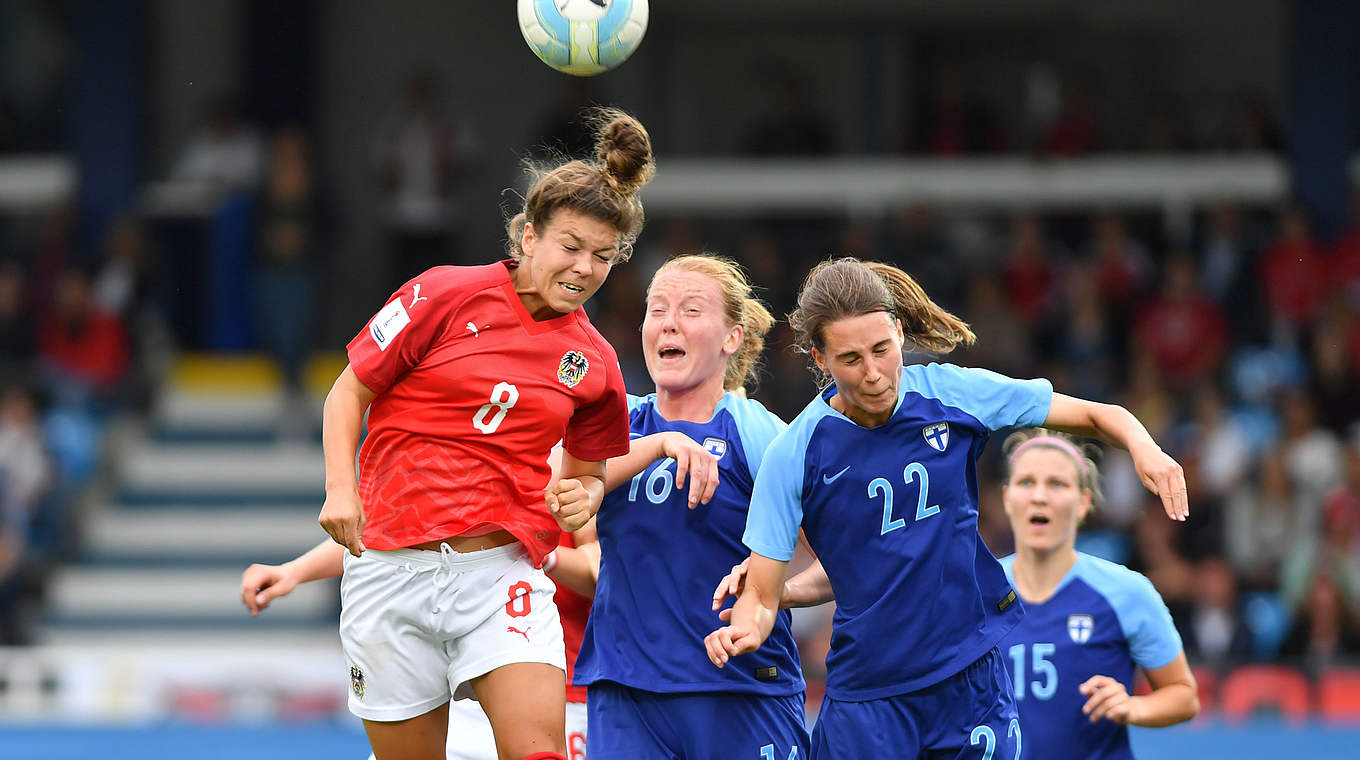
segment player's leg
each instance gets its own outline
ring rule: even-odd
[[[923,708],[942,718],[933,725],[927,744],[929,757],[941,760],[1021,760],[1023,738],[1010,678],[1004,659],[997,650],[993,649],[953,677],[933,688],[932,701]]]
[[[540,569],[535,568],[518,544],[471,553],[454,553],[443,559],[449,572],[456,573],[456,597],[448,611],[450,664],[446,680],[456,697],[475,696],[491,723],[500,759],[517,760],[542,752],[565,754],[565,657],[562,628],[553,596],[557,588]]]
[[[563,670],[552,665],[525,662],[506,665],[471,680],[471,686],[490,721],[500,760],[518,760],[539,753],[555,753],[565,757],[566,748],[565,725],[565,675]]]
[[[713,730],[707,724],[686,722],[681,696],[651,693],[609,682],[597,682],[591,686],[586,706],[588,718],[587,751],[590,760],[634,760],[638,758],[661,760],[676,760],[679,756],[675,751],[690,733]],[[678,723],[679,731],[672,722],[673,717]]]
[[[586,702],[580,702],[566,701],[566,725],[567,756],[568,760],[587,760],[588,713]]]
[[[920,717],[910,704],[913,694],[862,702],[841,701],[825,696],[811,739],[810,759],[815,760],[840,760],[844,758],[899,758],[913,760],[921,756],[921,732]]]
[[[423,715],[401,721],[386,722],[365,720],[364,725],[375,760],[442,760],[445,756],[446,733],[448,726],[448,704],[446,703]]]
[[[342,607],[340,630],[342,648],[349,667],[349,709],[364,721],[377,760],[443,760],[448,704],[451,694],[447,680],[448,656],[441,642],[423,622],[440,602],[427,574],[409,568],[392,553],[370,550],[357,558],[347,555],[341,587]]]
[[[682,756],[708,758],[737,758],[747,760],[808,760],[810,739],[805,726],[805,695],[801,692],[793,695],[771,696],[744,694],[689,695],[684,722],[694,726],[712,726],[721,730],[690,731],[684,739]]]
[[[497,760],[498,756],[493,732],[489,720],[478,701],[470,699],[460,699],[449,702],[449,712],[446,760]]]

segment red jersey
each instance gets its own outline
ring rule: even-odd
[[[629,452],[629,439],[625,389],[616,354],[581,311],[536,322],[516,295],[510,274],[514,261],[482,266],[432,268],[405,284],[348,345],[349,362],[358,379],[377,395],[368,412],[368,435],[359,452],[359,494],[365,510],[364,544],[373,549],[389,550],[454,536],[483,534],[504,528],[522,542],[536,566],[558,544],[559,528],[543,501],[550,474],[548,454],[558,440],[578,460],[600,461]]]
[[[566,662],[566,701],[584,703],[587,698],[587,687],[572,685],[574,668],[580,650],[591,605],[591,601],[559,583],[554,599],[555,603],[558,608],[564,635]],[[574,534],[563,532],[559,545],[565,547],[576,547]]]

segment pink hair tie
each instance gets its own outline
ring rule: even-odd
[[[1009,461],[1013,463],[1023,451],[1033,446],[1048,446],[1060,449],[1071,456],[1076,461],[1080,473],[1083,478],[1087,475],[1087,467],[1085,458],[1074,445],[1063,439],[1053,436],[1042,435],[1032,438],[1019,445],[1011,455]]]

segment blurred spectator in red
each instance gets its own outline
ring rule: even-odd
[[[1007,299],[1015,317],[1030,328],[1050,313],[1056,296],[1057,272],[1050,255],[1050,244],[1046,237],[1042,220],[1035,214],[1024,213],[1016,216],[1012,222],[1009,248],[1003,265],[1002,278],[1005,284]]]
[[[81,269],[68,268],[59,275],[54,290],[50,313],[43,318],[38,340],[39,351],[45,376],[61,405],[84,406],[93,401],[113,401],[129,366],[129,346],[124,324],[118,316],[101,309],[93,300],[88,277]]]
[[[1279,587],[1282,569],[1287,558],[1303,538],[1297,497],[1290,487],[1283,455],[1276,450],[1263,455],[1259,461],[1259,480],[1247,478],[1241,481],[1227,501],[1225,542],[1229,561],[1249,588],[1274,590]]]
[[[951,156],[999,152],[1006,150],[1007,142],[1000,123],[987,108],[975,99],[964,71],[956,65],[946,63],[936,71],[928,102],[918,109],[905,143],[909,152],[938,156]]]
[[[1167,261],[1162,294],[1137,319],[1135,334],[1139,347],[1153,358],[1171,390],[1184,392],[1212,379],[1223,358],[1227,341],[1227,326],[1217,306],[1197,293],[1194,264],[1187,256],[1177,255]]]
[[[1293,335],[1298,327],[1310,325],[1319,314],[1327,289],[1327,276],[1323,258],[1312,236],[1306,211],[1299,207],[1291,207],[1280,213],[1278,235],[1274,243],[1263,253],[1259,276],[1276,329],[1284,327]]]
[[[1240,612],[1237,581],[1230,566],[1219,557],[1210,557],[1200,562],[1195,568],[1195,580],[1193,598],[1188,617],[1180,626],[1186,653],[1197,662],[1216,667],[1243,661],[1250,657],[1252,646],[1251,632]]]
[[[1129,234],[1123,216],[1113,211],[1107,211],[1094,216],[1092,238],[1087,259],[1096,267],[1097,286],[1111,324],[1125,324],[1129,322],[1136,304],[1141,303],[1152,273],[1152,264],[1146,247]]]
[[[0,366],[11,368],[25,366],[36,356],[36,320],[26,297],[26,283],[24,270],[17,261],[0,261]]]
[[[244,119],[239,102],[234,96],[222,95],[210,103],[204,124],[191,138],[171,172],[172,179],[207,183],[234,190],[252,190],[259,181],[263,166],[263,145],[257,130]]]
[[[469,126],[456,124],[446,112],[435,73],[427,69],[419,69],[407,76],[404,99],[397,111],[384,120],[375,144],[375,168],[380,194],[380,212],[388,255],[388,292],[394,291],[409,279],[436,265],[482,263],[480,257],[466,258],[453,231],[460,215],[455,200],[476,149],[476,139]]]
[[[763,74],[764,86],[762,90],[770,99],[763,114],[759,115],[746,131],[742,143],[742,152],[759,156],[795,155],[824,155],[833,152],[832,128],[816,110],[817,99],[810,95],[806,77],[787,62],[779,62],[766,68]]]
[[[1083,156],[1101,149],[1101,129],[1093,100],[1087,85],[1076,76],[1070,76],[1063,83],[1061,105],[1057,117],[1045,130],[1041,145],[1042,153],[1051,156],[1070,157]]]

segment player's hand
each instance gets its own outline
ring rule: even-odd
[[[296,578],[289,570],[290,565],[275,565],[253,564],[243,572],[241,582],[241,599],[253,617],[267,607],[272,600],[286,595],[293,591],[298,582]]]
[[[676,461],[675,488],[683,488],[689,475],[688,507],[694,510],[700,503],[707,504],[711,499],[719,482],[718,459],[701,445],[682,433],[672,431],[662,435],[662,454]]]
[[[1136,471],[1145,487],[1160,498],[1167,514],[1172,520],[1183,521],[1189,516],[1188,491],[1183,469],[1175,460],[1156,446],[1147,446],[1130,451]]]
[[[549,511],[556,520],[563,531],[573,532],[581,528],[593,517],[590,493],[579,479],[562,479],[548,489],[545,494],[545,500]]]
[[[338,489],[334,491],[328,491],[318,521],[335,542],[345,546],[353,556],[360,556],[365,549],[362,538],[365,521],[365,515],[356,489]]]
[[[1090,722],[1094,723],[1103,718],[1124,726],[1135,721],[1133,715],[1137,705],[1137,699],[1129,695],[1124,685],[1116,679],[1103,675],[1094,675],[1079,686],[1080,693],[1089,698],[1081,710],[1087,715]]]
[[[705,638],[705,645],[710,661],[718,668],[723,668],[730,658],[738,655],[756,651],[762,642],[760,635],[754,626],[727,625],[712,632]]]
[[[714,592],[712,609],[719,612],[719,618],[724,622],[730,622],[732,608],[722,609],[723,604],[728,596],[739,597],[744,587],[744,580],[749,564],[749,557],[740,563],[733,566],[729,574],[720,581]]]

